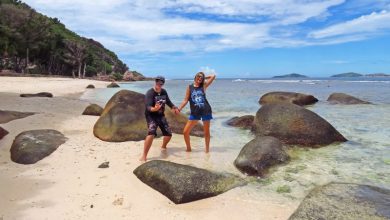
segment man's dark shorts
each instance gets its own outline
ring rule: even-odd
[[[154,116],[146,115],[146,119],[148,128],[148,135],[152,135],[157,136],[157,127],[161,127],[160,128],[162,132],[163,136],[172,136],[172,132],[166,119],[165,116]]]

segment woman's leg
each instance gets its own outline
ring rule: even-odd
[[[198,120],[188,120],[183,131],[184,138],[186,145],[187,150],[186,148],[186,150],[187,152],[191,152],[190,137],[190,133],[193,127],[197,124]]]
[[[205,152],[208,153],[209,153],[210,136],[210,121],[203,121],[204,134],[205,140],[205,148],[206,146]]]

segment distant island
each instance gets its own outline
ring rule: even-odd
[[[349,72],[347,73],[343,73],[330,76],[333,77],[360,77],[364,75],[357,73],[353,72]]]
[[[390,74],[381,73],[367,74],[362,74],[351,72],[347,72],[349,73],[345,73],[333,75],[330,77],[390,77]]]
[[[282,75],[278,76],[274,76],[271,78],[308,78],[308,76],[303,75],[295,73],[291,73],[291,74]]]
[[[390,77],[390,74],[380,73],[376,73],[372,74],[366,74],[367,77]]]

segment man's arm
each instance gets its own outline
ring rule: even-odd
[[[166,95],[166,104],[172,109],[176,109],[177,108],[172,102],[169,97],[168,93],[165,91]]]
[[[153,112],[154,108],[153,103],[154,102],[153,97],[153,93],[150,91],[148,91],[145,96],[145,106],[147,110],[147,111],[152,112]]]

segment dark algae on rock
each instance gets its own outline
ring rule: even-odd
[[[390,190],[374,186],[345,183],[331,183],[324,186],[320,186],[313,189],[304,199],[298,208],[288,220],[313,220],[322,219],[326,220],[330,219],[341,220],[355,220],[359,219],[370,220],[390,220]]]
[[[315,113],[307,109],[293,104],[283,103],[276,104],[271,104],[263,105],[256,113],[254,125],[254,132],[256,136],[272,136],[278,138],[283,143],[291,145],[298,145],[311,147],[315,148],[331,144],[335,142],[343,142],[347,141],[333,126],[324,119]]]
[[[277,139],[273,137],[266,136],[256,137],[256,138],[245,145],[240,152],[238,156],[234,162],[234,164],[240,171],[250,175],[254,175],[263,176],[270,167],[287,162],[289,158],[288,154],[284,150],[281,142]]]
[[[231,174],[215,173],[207,170],[185,165],[183,165],[171,162],[158,160],[153,160],[142,165],[135,169],[133,173],[143,182],[164,195],[176,204],[186,203],[210,197],[216,196],[238,186],[241,186],[245,184],[244,180]]]
[[[66,142],[67,138],[61,133],[55,130],[33,130],[23,132],[16,136],[14,140],[10,150],[11,154],[11,160],[17,163],[22,164],[33,164],[39,161],[48,156],[56,150],[61,145]]]

